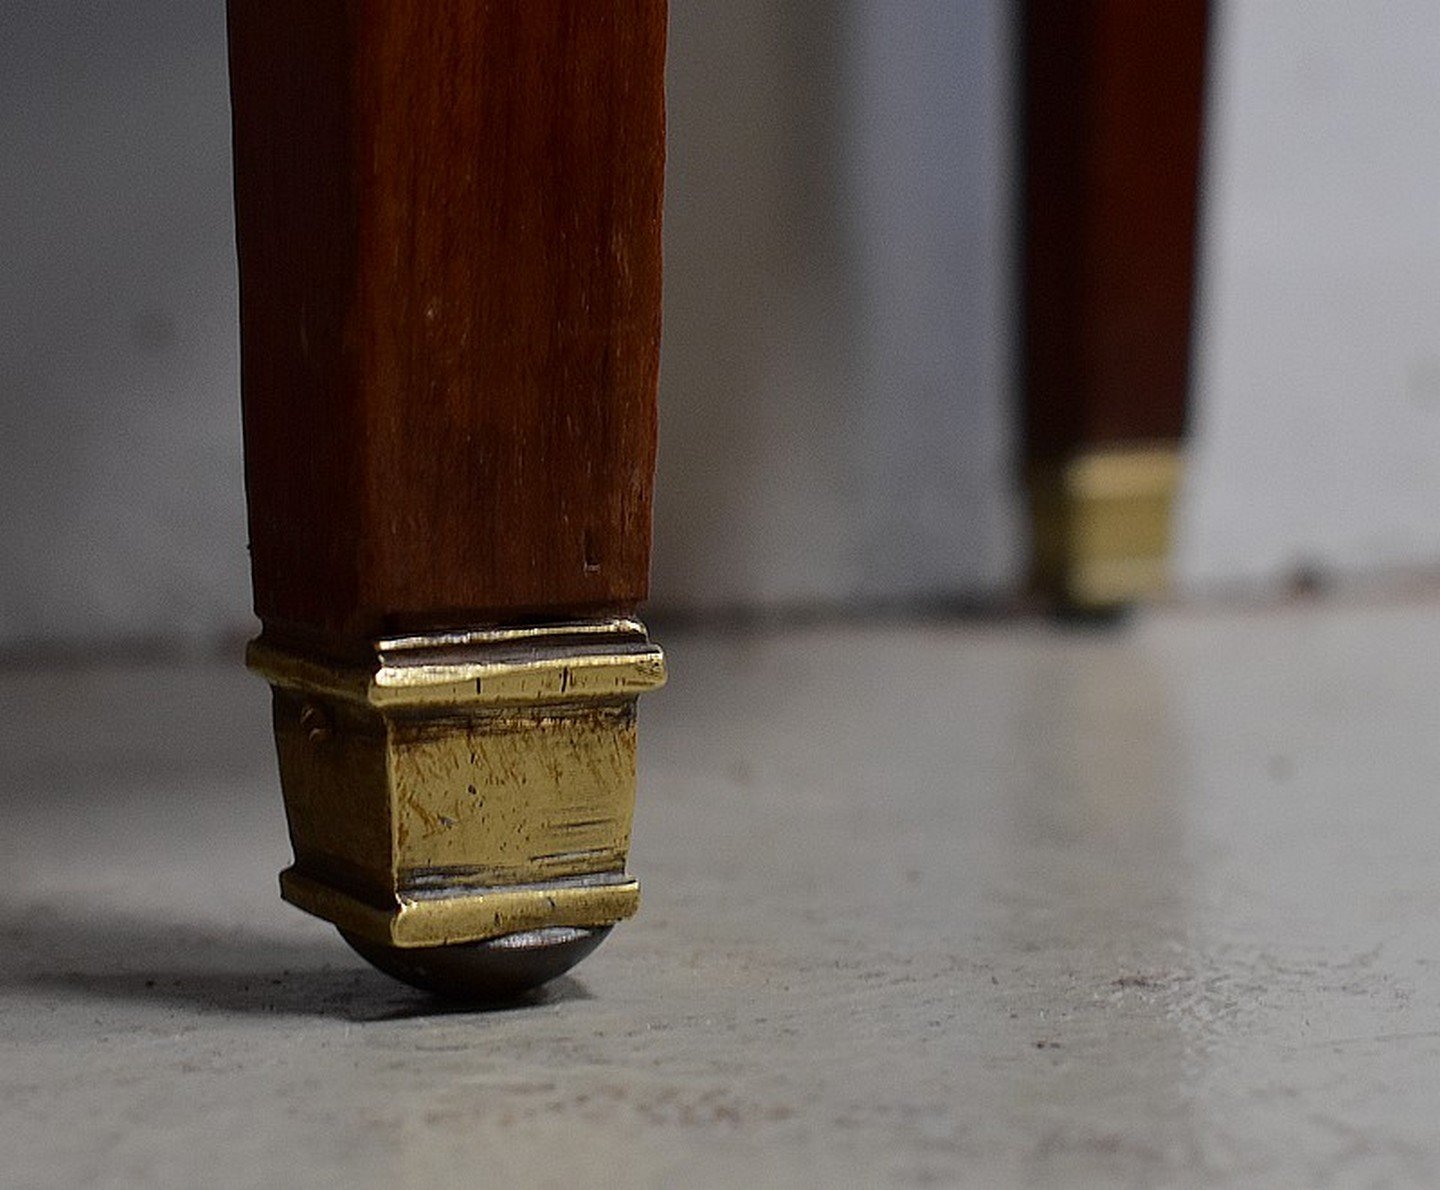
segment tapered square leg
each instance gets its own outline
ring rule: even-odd
[[[627,857],[635,793],[636,697],[664,681],[663,657],[631,614],[647,593],[660,319],[660,223],[663,169],[665,4],[661,1],[397,4],[336,0],[295,5],[229,0],[247,486],[255,605],[264,627],[249,660],[273,684],[275,732],[295,862],[281,879],[285,899],[334,924],[368,957],[396,975],[458,997],[497,995],[554,974],[639,904]]]
[[[1033,513],[1034,573],[1039,586],[1065,606],[1103,611],[1164,590],[1168,578],[1172,511],[1181,478],[1188,391],[1208,5],[1206,0],[1175,0],[1162,6],[1119,0],[1026,0],[1023,26],[1024,172],[1023,361],[1025,474]]]

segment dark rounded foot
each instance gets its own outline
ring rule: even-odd
[[[377,969],[403,982],[452,1002],[476,1005],[499,1003],[515,999],[564,973],[592,952],[610,931],[610,926],[586,928],[550,927],[508,935],[480,942],[432,947],[398,948],[339,930],[348,944]]]
[[[1054,606],[1053,615],[1056,622],[1071,630],[1104,633],[1117,631],[1126,627],[1134,617],[1136,605],[1132,602],[1119,602],[1108,604],[1078,604],[1062,600]]]

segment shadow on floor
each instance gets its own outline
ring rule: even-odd
[[[341,953],[328,962],[316,948],[242,929],[232,931],[102,910],[81,916],[47,903],[27,912],[7,906],[0,914],[0,942],[9,958],[0,974],[0,993],[72,996],[196,1012],[281,1017],[327,1017],[358,1023],[466,1013],[506,1013],[590,997],[583,984],[567,975],[518,1000],[479,1009],[454,1005],[410,988]]]

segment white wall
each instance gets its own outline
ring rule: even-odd
[[[249,622],[236,376],[237,352],[222,3],[148,0],[103,4],[73,0],[8,0],[0,9],[0,589],[0,645],[162,636],[205,639]]]
[[[1297,570],[1327,570],[1343,575],[1440,564],[1440,5],[1431,0],[1249,0],[1223,7],[1216,34],[1195,440],[1180,537],[1180,574],[1190,591],[1273,586]]]
[[[730,0],[725,4],[672,4],[665,334],[655,565],[656,602],[690,609],[993,596],[1013,584],[1020,563],[1009,396],[1010,34],[1005,3],[907,0],[902,4]]]
[[[673,5],[666,332],[656,563],[656,602],[690,608],[998,595],[1015,583],[1023,544],[1010,467],[1008,218],[1010,97],[1005,0],[736,0]],[[11,0],[0,24],[0,648],[120,637],[207,640],[249,627],[240,466],[223,22],[221,0]],[[1350,573],[1440,564],[1440,45],[1440,7],[1431,0],[1237,0],[1220,10],[1215,50],[1196,431],[1180,534],[1180,574],[1188,591],[1275,586],[1299,566]]]
[[[1008,471],[1006,370],[1007,56],[1003,0],[907,0],[902,4],[738,1],[673,5],[662,448],[655,548],[655,604],[688,609],[993,594],[1012,579],[1019,558]],[[241,479],[223,4],[190,0],[14,0],[0,20],[0,523],[0,646],[159,636],[204,640],[249,629]]]

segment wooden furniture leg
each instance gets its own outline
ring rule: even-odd
[[[484,999],[528,987],[564,970],[637,906],[638,886],[625,867],[635,789],[635,696],[664,680],[663,656],[631,614],[646,595],[656,425],[666,10],[663,0],[428,0],[410,5],[378,0],[229,0],[246,471],[255,607],[264,627],[249,660],[273,685],[275,737],[295,862],[281,877],[284,898],[335,924],[363,955],[398,977],[447,995]]]
[[[1024,207],[1023,324],[1024,442],[1033,513],[1035,573],[1042,587],[1073,608],[1097,610],[1122,605],[1164,586],[1169,552],[1171,508],[1179,479],[1189,371],[1207,14],[1207,0],[1171,0],[1163,5],[1127,0],[1027,0],[1024,9]]]

